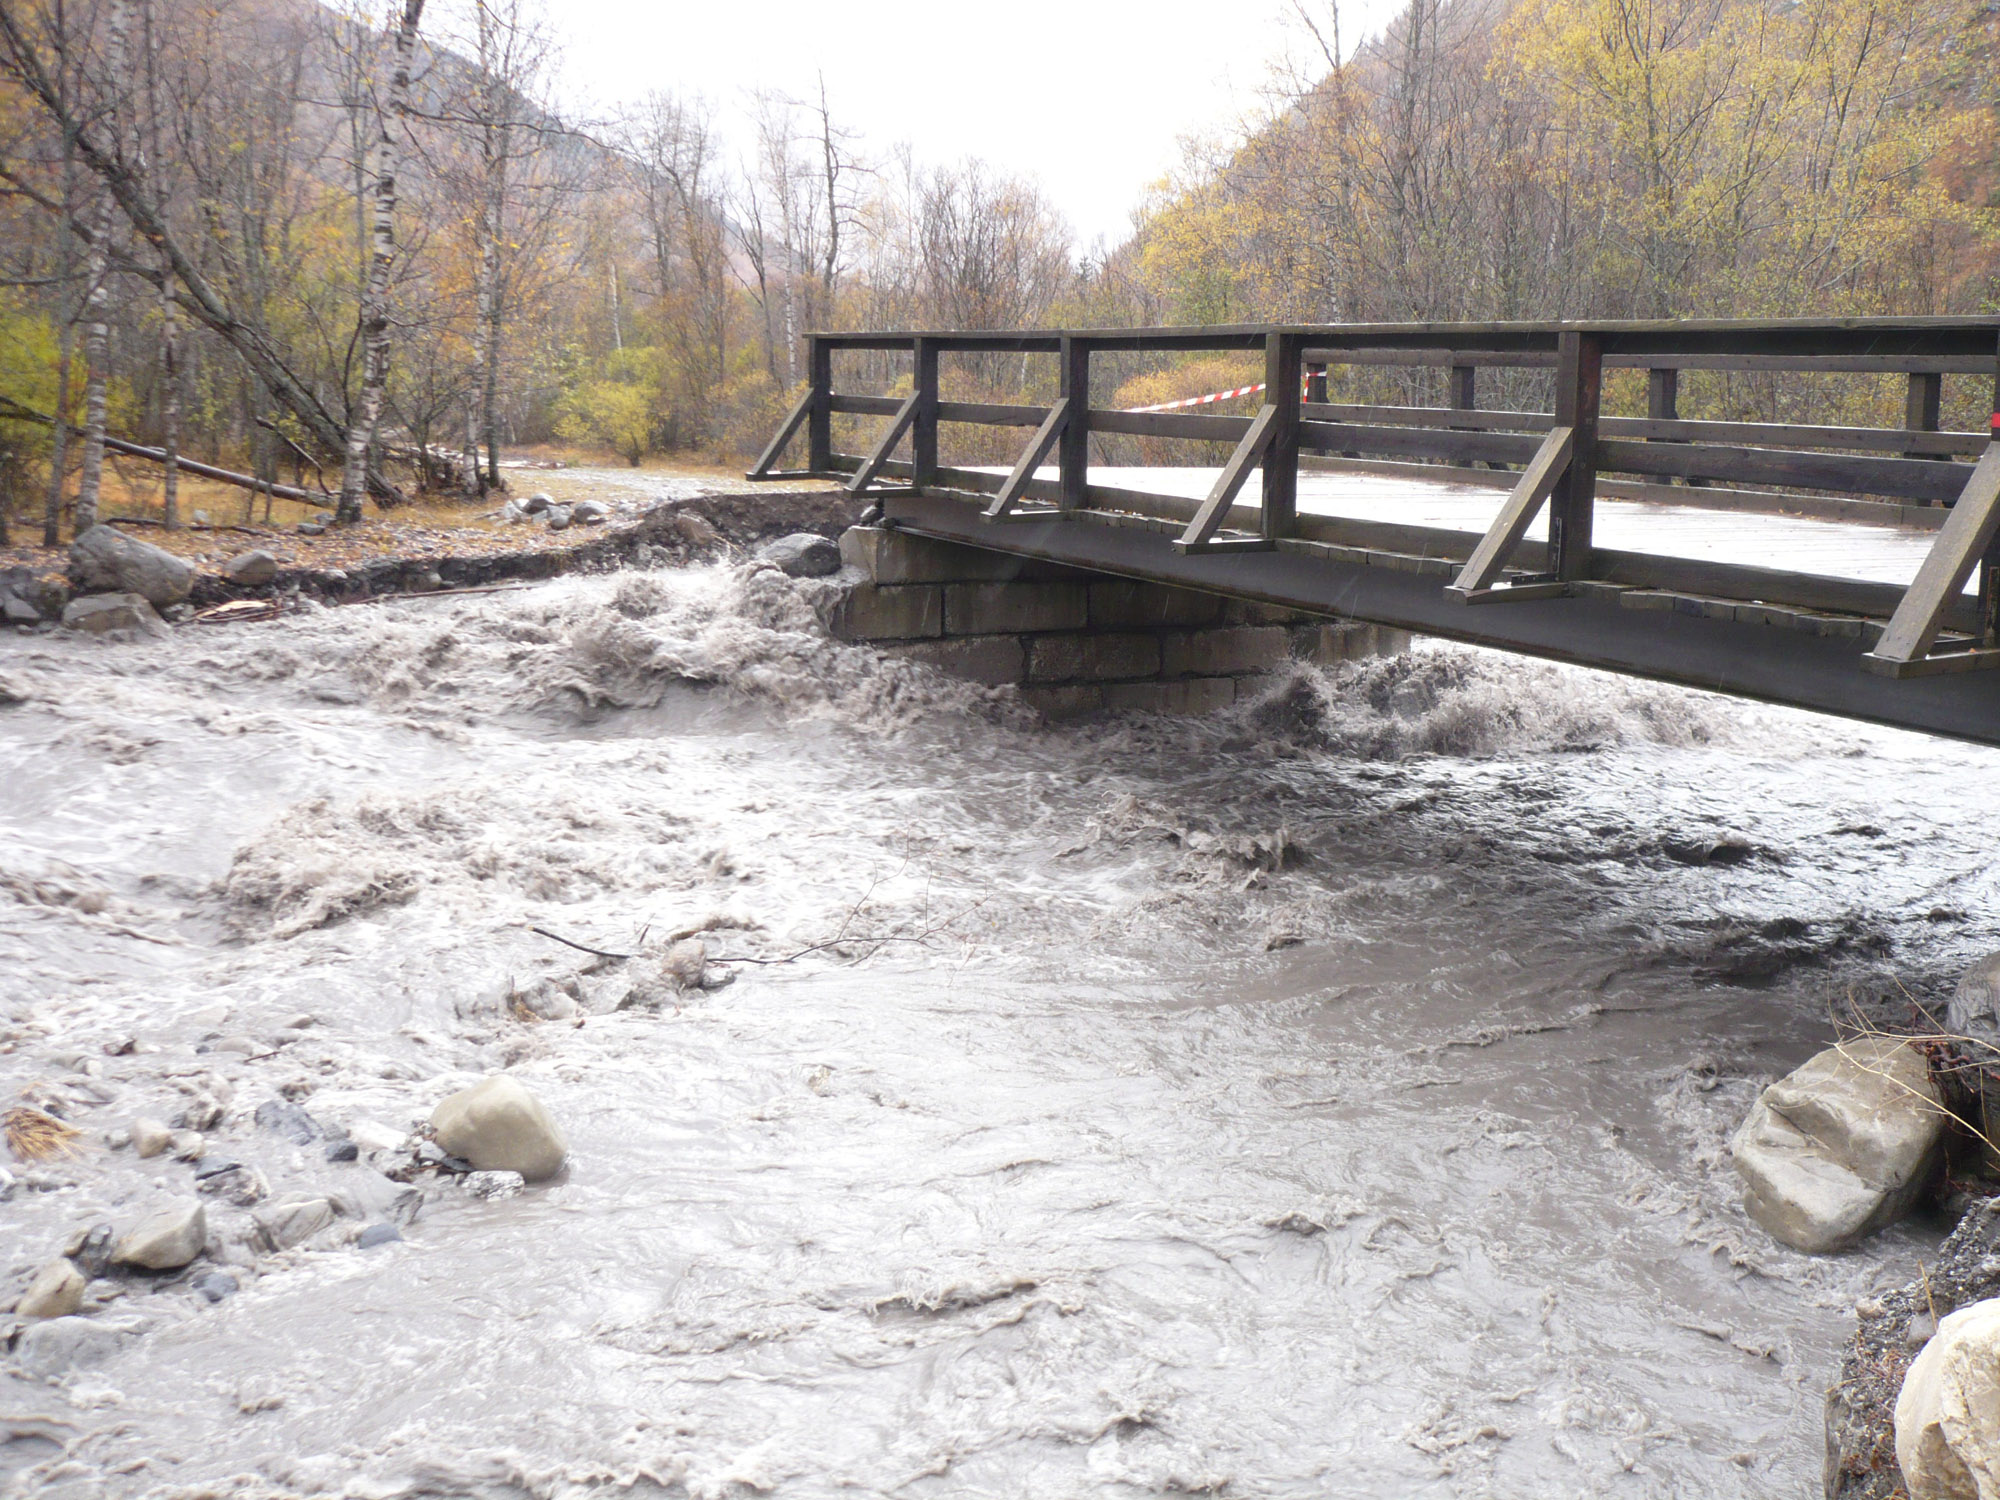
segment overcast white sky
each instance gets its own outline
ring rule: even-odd
[[[563,44],[564,93],[594,110],[606,110],[655,89],[707,95],[741,140],[742,100],[760,84],[803,97],[823,70],[836,118],[860,132],[864,151],[883,154],[907,140],[924,162],[978,156],[1007,171],[1036,176],[1087,245],[1100,235],[1116,243],[1147,184],[1176,165],[1179,137],[1226,128],[1255,106],[1275,62],[1308,55],[1311,39],[1292,21],[1290,0],[1004,0],[976,5],[951,0],[567,0],[548,9]],[[1346,0],[1340,18],[1347,47],[1397,9],[1395,0]],[[1305,0],[1318,18],[1329,13],[1329,0]],[[1076,98],[1061,91],[1085,77],[1090,85]],[[1073,128],[1089,145],[1079,151],[1068,137]]]

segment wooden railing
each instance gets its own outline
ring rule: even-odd
[[[1889,622],[1865,664],[1893,676],[2000,665],[2000,449],[1990,431],[1939,431],[1943,376],[1978,376],[2000,409],[2000,318],[1929,318],[1838,321],[1373,325],[1060,331],[821,334],[810,337],[810,385],[749,477],[843,477],[857,495],[890,478],[918,493],[961,492],[984,497],[991,522],[1044,514],[1083,520],[1105,511],[1181,517],[1186,501],[1089,482],[1091,433],[1229,443],[1232,450],[1207,498],[1190,512],[1176,546],[1185,552],[1259,551],[1314,537],[1463,558],[1451,592],[1468,603],[1556,596],[1585,580],[1690,588],[1712,596],[1883,615]],[[1609,552],[1592,544],[1599,493],[1735,510],[1758,509],[1935,529],[1938,535],[1917,578],[1906,591],[1778,569]],[[1904,427],[1684,420],[1677,412],[1680,376],[1685,370],[1817,375],[1901,373],[1909,381]],[[1510,491],[1484,535],[1297,514],[1299,461],[1316,457]],[[1253,416],[1111,410],[1092,402],[1093,355],[1263,352],[1267,392]],[[1058,363],[1058,395],[1050,406],[943,401],[938,364],[943,354],[1052,354]],[[1335,364],[1446,368],[1451,406],[1434,408],[1328,402],[1327,370]],[[1034,429],[1008,475],[939,463],[938,428],[953,423]],[[908,352],[914,388],[904,399],[836,392],[834,356],[852,350]],[[1549,370],[1553,411],[1488,411],[1476,405],[1480,369]],[[1606,369],[1648,370],[1646,416],[1604,416],[1600,410]],[[888,419],[868,454],[836,453],[832,419],[840,413]],[[801,430],[808,450],[804,470],[777,471],[777,458]],[[1236,503],[1252,473],[1262,473],[1254,515]],[[1546,506],[1548,542],[1528,545],[1526,531]],[[906,438],[911,458],[892,458]]]

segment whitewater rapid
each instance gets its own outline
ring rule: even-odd
[[[361,1251],[339,1233],[276,1255],[247,1246],[249,1209],[211,1202],[211,1229],[243,1289],[212,1306],[181,1279],[121,1282],[90,1315],[129,1330],[110,1359],[54,1379],[0,1375],[0,1482],[34,1496],[1275,1496],[1769,1496],[1818,1486],[1821,1401],[1857,1298],[1905,1278],[1938,1230],[1914,1223],[1832,1260],[1789,1253],[1743,1218],[1723,1143],[1762,1083],[1808,1055],[1857,996],[1933,996],[1995,940],[1995,753],[1455,647],[1283,678],[1224,717],[1045,727],[1010,700],[826,638],[821,584],[729,565],[558,581],[514,593],[382,602],[124,645],[37,635],[0,641],[0,1090],[62,1112],[86,1132],[74,1160],[11,1166],[0,1243],[14,1285],[82,1230],[190,1192],[189,1165],[113,1148],[124,1123],[209,1092],[226,1106],[211,1142],[285,1192],[339,1191],[345,1167],[254,1126],[251,1111],[281,1094],[328,1123],[411,1127],[453,1088],[505,1069],[550,1105],[573,1149],[563,1178],[491,1203],[433,1179],[401,1243]],[[630,971],[535,936],[534,925],[621,952],[697,927],[730,985],[625,1010]],[[585,1015],[537,1023],[506,1002],[539,978],[574,981]]]

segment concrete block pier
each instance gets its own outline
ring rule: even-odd
[[[881,526],[855,526],[842,535],[842,561],[862,575],[835,607],[830,628],[843,641],[871,643],[984,685],[1019,685],[1023,699],[1051,718],[1076,717],[1106,710],[1202,714],[1228,705],[1272,668],[1294,660],[1328,663],[1402,651],[1411,639],[1406,631],[1104,574],[939,540]]]

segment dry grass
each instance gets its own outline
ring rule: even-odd
[[[42,1161],[77,1155],[76,1140],[81,1136],[78,1130],[52,1115],[31,1106],[16,1106],[0,1117],[0,1130],[15,1158],[23,1162]]]

